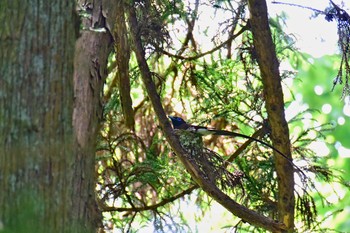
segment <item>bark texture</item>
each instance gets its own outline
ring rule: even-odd
[[[0,15],[1,20],[0,31],[0,167],[0,224],[5,232],[86,232],[83,226],[87,225],[87,219],[74,216],[72,210],[77,197],[73,195],[73,184],[72,180],[76,163],[73,154],[74,143],[72,125],[73,101],[73,67],[74,47],[77,36],[77,18],[74,12],[74,1],[68,0],[54,0],[50,1],[40,0],[1,0]]]
[[[118,83],[119,91],[123,113],[124,120],[125,124],[129,129],[134,130],[134,112],[132,106],[132,100],[130,94],[131,86],[130,88],[129,66],[130,52],[130,48],[127,29],[125,16],[124,12],[124,0],[120,0],[116,2],[119,14],[117,14],[114,32],[116,56],[117,66],[118,73],[116,74],[118,78]]]
[[[91,3],[92,11],[91,18],[83,19],[83,29],[81,35],[76,44],[76,50],[74,60],[74,105],[73,124],[76,144],[75,153],[74,186],[74,196],[76,196],[72,213],[80,218],[90,220],[85,227],[86,229],[101,226],[102,216],[97,206],[94,192],[96,183],[95,174],[95,155],[96,137],[102,117],[102,91],[104,82],[107,75],[107,60],[112,48],[112,39],[108,30],[100,30],[107,28],[104,13],[102,9],[113,9],[115,2],[104,6],[101,0],[96,0]]]
[[[272,130],[271,135],[273,143],[273,146],[279,150],[291,159],[291,155],[288,124],[285,118],[283,95],[281,83],[281,78],[279,72],[279,63],[277,57],[276,57],[275,46],[272,40],[271,32],[269,27],[266,2],[261,0],[249,0],[248,2],[250,13],[250,20],[254,43],[257,55],[263,84],[269,123]],[[294,228],[294,207],[295,203],[294,192],[294,184],[293,167],[287,160],[275,153],[276,168],[279,192],[278,201],[279,221],[283,222],[287,227],[288,231],[292,232]]]

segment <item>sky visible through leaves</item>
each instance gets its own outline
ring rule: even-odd
[[[322,159],[317,161],[326,166],[340,171],[345,180],[350,180],[350,172],[348,168],[350,164],[350,141],[348,137],[350,126],[350,98],[346,96],[342,98],[342,88],[339,84],[332,92],[333,80],[336,76],[340,61],[340,51],[337,46],[338,39],[336,22],[328,22],[322,14],[316,17],[312,9],[323,11],[329,5],[329,1],[324,0],[294,1],[268,1],[268,11],[271,19],[278,17],[283,22],[282,29],[295,42],[293,46],[299,51],[298,57],[292,57],[280,64],[281,73],[286,70],[294,74],[283,80],[284,95],[286,106],[286,118],[291,121],[296,115],[301,115],[301,124],[290,126],[291,139],[308,128],[312,128],[319,132],[325,124],[330,129],[320,134],[324,137],[316,138],[320,135],[316,133],[308,136],[316,140],[308,146]],[[189,228],[194,232],[223,232],[231,226],[235,225],[232,214],[228,212],[219,204],[204,195],[197,195],[202,191],[196,190],[193,194],[184,196],[182,200],[170,207],[182,214],[181,218],[186,220]],[[316,204],[321,207],[319,222],[323,223],[325,227],[335,228],[342,231],[350,226],[348,202],[350,202],[349,191],[338,183],[325,184],[315,182],[315,187],[323,192],[329,203],[335,203],[337,207],[323,206],[321,202]],[[215,6],[202,4],[199,9],[198,17],[193,34],[202,52],[209,51],[213,48],[213,44],[222,44],[222,38],[208,36],[219,34],[224,31],[222,21],[231,16],[223,15],[224,11],[216,11]],[[174,43],[179,43],[186,32],[187,26],[183,21],[175,21],[169,31]],[[148,222],[137,232],[155,232],[155,225]],[[181,113],[187,107],[185,103],[180,103],[174,106],[174,112]],[[198,196],[208,198],[208,206],[198,206]],[[339,1],[333,1],[349,13],[350,10]],[[305,158],[295,162],[299,166],[306,166]],[[180,84],[177,79],[172,86],[180,88]],[[164,58],[164,63],[170,63],[172,59]],[[328,218],[326,216],[338,211],[339,213]],[[178,48],[182,44],[175,44],[173,48]],[[187,112],[188,118],[194,112]],[[177,54],[169,48],[169,53]],[[136,97],[140,93],[131,93]],[[223,71],[223,76],[230,71]],[[301,183],[296,176],[296,183]],[[316,181],[316,176],[310,178]],[[132,103],[137,106],[139,102]],[[235,86],[240,88],[239,83]],[[312,109],[317,111],[306,111]]]
[[[273,3],[268,0],[268,9],[270,17],[274,17],[277,15],[285,14],[285,24],[283,29],[295,39],[295,47],[302,53],[310,54],[309,63],[316,63],[315,59],[321,58],[325,56],[333,56],[340,53],[337,44],[337,26],[335,22],[328,22],[324,20],[324,16],[313,17],[314,13],[310,10],[297,7]],[[330,103],[324,102],[320,110],[320,114],[330,114],[333,108],[341,108],[343,111],[333,115],[326,120],[321,117],[320,121],[326,121],[330,119],[332,122],[336,122],[337,128],[345,127],[344,122],[350,120],[350,102],[348,97],[342,100],[339,93],[335,91],[331,93],[332,81],[333,77],[328,77],[324,85],[315,85],[311,94],[315,99],[319,98],[326,93],[332,95],[337,101]],[[211,211],[204,216],[201,222],[189,222],[190,227],[199,232],[217,232],[221,228],[220,232],[224,232],[223,226],[225,222],[230,222],[232,219],[225,209],[217,203],[212,203]],[[338,153],[340,157],[345,159],[350,157],[350,149],[336,142],[338,140],[330,133],[326,140],[317,141],[311,144],[312,149],[321,156],[326,156],[330,154],[332,149],[327,146],[327,141],[336,145],[333,149],[338,149]],[[296,94],[294,102],[286,110],[286,117],[290,119],[297,113],[315,106],[310,106],[304,102],[302,93],[298,93],[298,90],[293,90]],[[278,1],[280,2],[296,4],[309,7],[323,11],[330,3],[324,0],[313,0],[315,1],[306,0],[302,1]],[[345,197],[346,190],[339,187],[322,186],[322,184],[318,184],[317,187],[325,190],[338,189],[338,195],[332,195],[327,199],[332,203],[340,202],[342,206],[349,198]],[[350,210],[346,208],[337,216],[338,222],[333,218],[325,219],[324,224],[329,227],[334,227],[340,221],[344,220],[341,230],[350,225],[345,219],[350,215]],[[209,23],[211,26],[209,30],[214,31],[219,29],[214,17],[204,22],[199,21],[199,28],[205,28]],[[183,209],[183,213],[191,215],[196,208],[189,199],[187,203]],[[293,69],[290,64],[281,63],[280,69]],[[293,80],[285,80],[287,86],[293,87]],[[338,160],[328,160],[330,166]],[[340,6],[343,6],[340,1],[333,1]],[[290,98],[287,91],[285,94],[286,99]],[[212,229],[207,229],[209,221]],[[311,124],[311,121],[304,121],[305,124]],[[212,12],[212,8],[208,6],[207,10]],[[202,37],[203,41],[209,39],[206,37]],[[207,12],[202,12],[202,14],[211,15]],[[208,50],[211,43],[208,40]],[[345,5],[344,10],[349,10]],[[336,66],[333,71],[336,72]],[[146,233],[148,229],[144,229]],[[195,35],[199,37],[202,35]],[[307,83],[302,84],[307,85]]]

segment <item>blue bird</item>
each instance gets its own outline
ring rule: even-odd
[[[240,137],[253,140],[265,145],[266,146],[272,148],[270,149],[275,149],[270,145],[258,139],[242,134],[234,132],[223,130],[221,130],[211,129],[207,127],[201,126],[192,125],[187,123],[181,118],[179,117],[169,116],[170,120],[171,118],[172,124],[174,129],[181,129],[191,131],[197,133],[201,135],[220,135],[229,136]]]
[[[264,145],[275,151],[282,156],[287,160],[295,167],[304,174],[299,167],[298,167],[292,162],[293,161],[280,151],[269,144],[256,138],[252,137],[242,134],[239,133],[222,130],[211,129],[203,126],[198,126],[189,124],[185,122],[182,118],[173,116],[168,116],[171,120],[174,129],[180,129],[190,131],[197,133],[201,135],[221,135],[226,136],[239,137],[249,139],[255,141]]]

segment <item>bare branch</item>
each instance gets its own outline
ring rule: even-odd
[[[103,211],[109,212],[113,211],[122,212],[128,212],[132,211],[133,212],[137,212],[149,210],[155,210],[158,208],[176,200],[186,195],[191,193],[194,190],[198,188],[198,186],[196,185],[194,185],[189,188],[177,194],[172,197],[163,199],[163,200],[156,204],[148,206],[140,207],[122,208],[123,207],[103,206],[100,202],[100,205]]]

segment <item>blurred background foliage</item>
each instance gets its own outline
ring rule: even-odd
[[[296,95],[300,106],[315,110],[305,115],[305,119],[316,119],[316,121],[304,121],[303,125],[310,124],[316,127],[323,124],[329,124],[332,130],[315,141],[312,147],[316,154],[321,156],[317,163],[333,168],[334,172],[339,177],[331,179],[349,186],[350,176],[350,143],[349,138],[350,120],[349,118],[350,114],[349,96],[343,96],[343,89],[340,85],[333,87],[333,81],[337,76],[340,63],[340,59],[339,55],[328,55],[318,58],[314,58],[307,54],[299,53],[291,61],[299,60],[296,62],[291,62],[298,70],[298,74],[294,80],[292,89]],[[317,184],[323,192],[323,194],[330,203],[336,204],[337,207],[323,203],[322,199],[316,198],[319,206],[323,206],[319,210],[320,215],[325,217],[334,212],[336,213],[334,218],[330,218],[327,222],[339,230],[346,232],[350,229],[349,212],[350,195],[348,189],[338,183],[327,184],[322,182]]]
[[[134,2],[140,26],[138,30],[143,41],[149,66],[167,114],[180,116],[192,123],[209,126],[250,135],[263,128],[263,133],[259,134],[261,140],[269,142],[264,97],[251,34],[249,30],[246,1],[208,1],[147,0]],[[171,150],[162,133],[140,78],[140,71],[133,53],[129,62],[129,71],[135,123],[135,130],[130,130],[126,127],[118,88],[117,69],[115,54],[111,54],[109,61],[109,74],[104,91],[104,118],[99,135],[96,156],[97,191],[98,202],[104,214],[104,227],[107,232],[204,232],[264,232],[246,224],[226,211],[199,189]],[[337,76],[340,60],[339,55],[327,56],[317,59],[295,50],[293,36],[283,33],[284,14],[270,21],[277,54],[281,64],[281,73],[295,162],[311,179],[305,180],[296,174],[296,227],[299,232],[324,232],[331,229],[343,231],[350,228],[350,221],[345,216],[349,214],[350,197],[346,182],[350,179],[349,164],[349,153],[350,143],[348,135],[349,124],[348,96],[342,97],[342,87],[337,85],[332,93],[333,78]],[[241,187],[227,191],[237,202],[275,219],[278,189],[271,150],[253,142],[235,157],[232,166],[245,174]],[[213,136],[205,138],[205,146],[217,152],[225,159],[233,155],[246,140]]]

